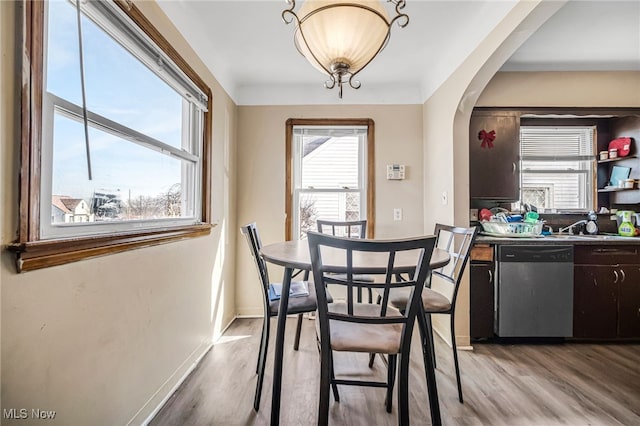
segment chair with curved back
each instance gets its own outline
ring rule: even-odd
[[[365,239],[367,235],[367,220],[338,221],[319,219],[316,222],[318,232],[335,236],[350,238]],[[373,282],[376,281],[371,275],[359,274],[354,278],[356,281]],[[359,304],[362,300],[362,287],[359,287],[356,290]],[[371,288],[368,288],[368,293],[369,303],[372,303],[373,299],[373,293]]]
[[[264,313],[259,354],[256,370],[258,378],[254,400],[254,408],[257,412],[259,408],[269,342],[270,326],[270,318],[277,317],[280,307],[280,300],[270,300],[269,292],[273,283],[270,282],[266,263],[259,253],[262,246],[261,240],[255,223],[251,223],[241,227],[241,232],[246,238],[252,256],[256,265],[260,282]],[[308,296],[290,297],[287,309],[287,314],[298,314],[298,316],[294,346],[294,350],[298,350],[299,345],[302,321],[304,313],[315,312],[317,308],[316,295],[313,282],[306,281],[309,275],[306,271],[305,278],[309,292]],[[327,293],[327,299],[332,300],[331,295]]]
[[[409,424],[409,395],[408,388],[411,336],[416,317],[419,313],[421,292],[429,272],[429,265],[435,242],[435,236],[396,240],[366,240],[343,238],[309,231],[308,236],[314,282],[316,286],[318,304],[317,323],[321,353],[321,372],[318,414],[318,425],[328,425],[330,388],[332,388],[335,401],[339,403],[338,385],[353,385],[386,388],[386,411],[391,412],[396,372],[398,368],[398,420],[400,425]],[[367,381],[335,377],[333,351],[388,354],[387,382]],[[376,304],[354,302],[353,288],[357,286],[375,288],[382,296],[384,303]],[[408,280],[398,281],[394,272],[405,251],[414,251],[409,264],[404,264],[414,273]],[[320,283],[346,287],[346,300],[333,303],[327,299]],[[410,294],[401,311],[387,304],[391,289],[406,288]],[[380,278],[374,283],[355,281],[359,265],[366,264],[369,271],[374,265],[380,272]],[[346,266],[346,272],[340,275],[330,272],[338,262]],[[323,263],[323,257],[327,258],[327,263]]]
[[[436,224],[434,233],[437,237],[436,247],[448,251],[451,260],[446,266],[432,271],[426,288],[422,292],[422,306],[424,314],[424,321],[419,321],[419,326],[427,329],[422,330],[422,335],[430,339],[430,347],[433,348],[433,332],[431,322],[431,314],[448,314],[450,318],[451,337],[459,401],[463,404],[463,398],[455,335],[455,309],[458,292],[463,273],[468,262],[470,251],[477,232],[477,228],[471,228],[457,227],[440,224]],[[400,308],[406,303],[407,295],[399,292],[392,295],[389,302],[393,307]],[[435,350],[431,353],[434,365],[436,365]]]

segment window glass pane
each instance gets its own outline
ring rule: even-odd
[[[192,207],[187,208],[184,200],[187,195],[183,193],[183,176],[193,175],[195,166],[188,162],[182,161],[93,128],[90,129],[90,149],[93,180],[89,180],[88,175],[83,124],[57,113],[54,120],[54,134],[52,175],[52,223],[121,221],[189,217],[193,216]],[[75,219],[79,215],[86,219]]]
[[[520,130],[521,182],[521,203],[531,204],[543,208],[566,210],[587,210],[593,208],[593,190],[592,185],[594,169],[594,128],[589,126],[564,126],[560,127],[522,126]]]
[[[532,204],[538,207],[557,209],[587,209],[591,206],[587,204],[590,200],[590,195],[591,191],[587,174],[581,173],[533,173],[529,174],[523,173],[522,178],[522,202]]]
[[[53,0],[49,2],[48,15],[48,28],[46,52],[46,67],[45,86],[46,90],[77,105],[82,105],[79,52],[78,47],[78,37],[75,8],[66,0]]]
[[[360,220],[360,214],[361,196],[359,192],[304,192],[299,195],[298,204],[300,211],[300,237],[304,238],[308,230],[317,230],[316,220],[320,218],[327,220],[339,221],[352,220]]]
[[[83,53],[87,109],[102,116],[175,147],[182,147],[182,118],[183,98],[153,72],[125,49],[92,21],[83,15],[82,19]],[[81,84],[79,70],[77,28],[74,5],[66,1],[55,1],[50,8],[50,44],[48,57],[47,90],[81,106]],[[161,70],[160,64],[157,71]]]
[[[333,137],[323,136],[302,136],[302,167],[301,188],[358,188],[359,162],[359,136],[352,136]]]

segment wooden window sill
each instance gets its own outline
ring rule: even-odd
[[[15,252],[17,256],[16,260],[17,272],[22,272],[65,264],[93,257],[116,253],[138,248],[147,247],[185,239],[209,235],[214,224],[199,224],[198,225],[184,226],[106,235],[77,237],[51,240],[44,240],[10,244],[7,248],[11,251]]]

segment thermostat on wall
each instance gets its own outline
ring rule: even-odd
[[[387,165],[387,179],[390,180],[401,180],[405,179],[405,165],[402,165],[395,164],[391,165]]]

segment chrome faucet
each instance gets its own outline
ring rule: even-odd
[[[570,235],[573,235],[573,228],[578,225],[587,223],[587,220],[583,220],[585,219],[581,220],[580,220],[566,227],[562,228],[560,228],[558,232],[561,233],[568,230]]]

